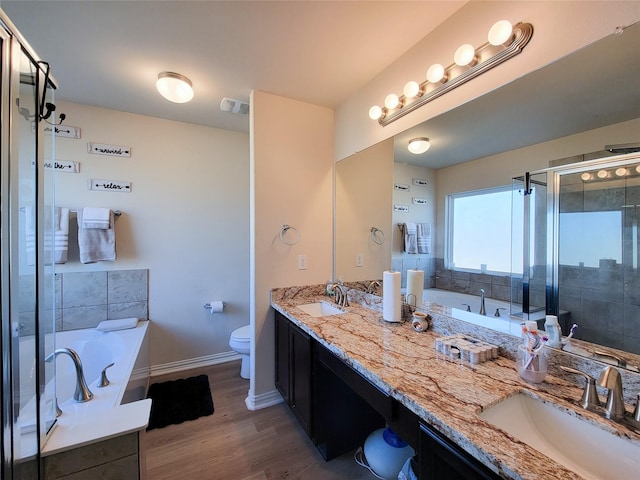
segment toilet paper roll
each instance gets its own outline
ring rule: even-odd
[[[407,288],[406,292],[407,296],[407,303],[413,304],[415,300],[415,306],[421,306],[423,302],[424,280],[424,270],[410,269],[407,272]],[[416,297],[409,297],[410,294],[414,295]]]
[[[401,292],[400,288],[401,280],[401,276],[400,272],[386,271],[383,274],[383,319],[388,322],[393,322],[397,323],[401,322]]]
[[[211,314],[223,312],[224,308],[224,302],[222,301],[209,301],[209,306]]]

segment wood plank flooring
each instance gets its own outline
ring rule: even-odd
[[[143,447],[143,457],[146,461],[146,480],[290,480],[299,479],[312,480],[333,480],[352,479],[375,480],[375,476],[354,462],[352,452],[326,463],[284,403],[256,411],[249,411],[244,403],[250,383],[239,376],[240,362],[231,362],[210,367],[161,377],[153,377],[153,383],[204,374],[208,374],[215,410],[213,415],[180,424],[152,430],[142,435]]]

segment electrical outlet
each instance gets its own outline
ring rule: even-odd
[[[356,255],[355,266],[358,267],[363,267],[364,265],[364,261],[363,254],[361,253],[357,253]]]
[[[306,270],[307,268],[307,255],[305,254],[299,254],[297,258],[298,268],[300,270]]]

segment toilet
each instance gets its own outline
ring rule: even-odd
[[[230,334],[229,345],[232,350],[242,355],[242,359],[240,376],[245,379],[250,379],[250,366],[249,362],[250,358],[250,325],[246,325],[235,330]]]

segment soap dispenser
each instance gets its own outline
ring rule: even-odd
[[[544,327],[545,327],[545,331],[548,338],[547,345],[554,348],[561,348],[562,344],[562,334],[561,329],[556,316],[554,315],[546,315]]]

